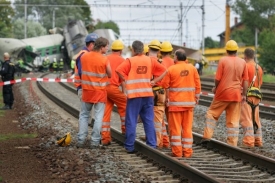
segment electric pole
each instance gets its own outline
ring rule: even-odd
[[[27,0],[25,0],[25,5],[24,9],[25,13],[25,18],[24,31],[24,37],[26,40],[27,36]]]
[[[180,37],[181,43],[180,44],[182,47],[183,43],[183,29],[182,25],[183,19],[183,6],[181,1],[180,6]]]
[[[259,32],[258,28],[255,28],[255,60],[257,63],[257,55],[258,41],[258,30]]]
[[[203,0],[202,7],[201,6],[202,10],[202,55],[204,55],[205,43],[204,35],[205,21],[205,6],[204,8],[205,4],[205,0]]]

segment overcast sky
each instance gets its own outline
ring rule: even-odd
[[[121,35],[127,44],[131,43],[134,40],[138,39],[144,42],[148,42],[151,40],[156,38],[162,41],[167,40],[172,42],[175,44],[180,44],[181,40],[180,31],[177,30],[180,27],[178,22],[168,22],[164,23],[148,21],[150,22],[134,22],[134,20],[153,20],[157,21],[162,20],[179,20],[180,6],[180,2],[182,2],[183,8],[183,42],[185,42],[187,47],[199,48],[199,44],[202,39],[202,9],[200,8],[203,0],[96,0],[85,0],[90,4],[112,4],[135,5],[139,4],[144,5],[174,5],[179,6],[178,8],[137,8],[103,7],[98,7],[93,5],[91,8],[93,19],[100,19],[104,21],[111,20],[115,21],[122,20],[131,20],[128,22],[116,22],[119,26]],[[226,0],[205,0],[205,28],[204,33],[205,37],[210,37],[215,40],[219,40],[220,39],[216,36],[225,30],[225,10]],[[230,22],[231,20],[231,26],[234,25],[234,18],[236,16],[231,10]],[[186,6],[191,6],[191,8],[186,8]]]

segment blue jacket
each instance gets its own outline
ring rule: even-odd
[[[78,73],[81,80],[82,71],[81,60],[81,56],[85,53],[81,53],[83,54],[80,54],[76,60],[76,64],[78,71]],[[89,52],[89,51],[85,45],[85,48],[84,46],[82,50],[85,50]],[[82,88],[81,85],[76,89],[78,90]]]

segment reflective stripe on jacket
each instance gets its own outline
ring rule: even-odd
[[[81,79],[81,83],[82,89],[91,90],[101,90],[105,89],[105,88],[108,83],[108,78],[106,72],[106,66],[108,61],[107,58],[100,53],[94,52],[90,52],[86,54],[84,54],[81,58],[82,72]]]
[[[74,84],[76,88],[80,87],[81,85],[81,80],[78,72],[78,68],[75,64],[74,71]],[[89,52],[86,50],[82,50],[77,54],[76,58],[78,59],[82,54]]]
[[[146,97],[153,96],[152,88],[150,84],[150,82],[152,75],[152,62],[150,58],[146,56],[142,55],[143,56],[138,56],[132,57],[128,59],[130,63],[131,67],[128,77],[126,81],[127,94],[128,98]]]
[[[168,74],[163,78],[162,83],[163,87],[169,89],[169,109],[171,108],[184,107],[194,107],[196,103],[196,98],[199,98],[199,96],[201,89],[200,79],[196,69],[193,65],[181,61],[179,62],[178,62],[174,65],[168,68]]]

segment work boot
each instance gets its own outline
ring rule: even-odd
[[[143,141],[146,141],[146,136],[140,136],[139,139]]]
[[[210,139],[206,139],[202,138],[202,140],[198,143],[195,145],[200,145],[205,146],[209,143],[207,142],[210,142]]]
[[[6,105],[1,108],[0,109],[1,110],[7,110],[11,109],[10,106]]]
[[[240,148],[247,149],[253,149],[254,147],[255,146],[250,146],[246,144],[242,144],[240,147]]]
[[[79,148],[84,148],[85,144],[77,143],[76,147]]]

